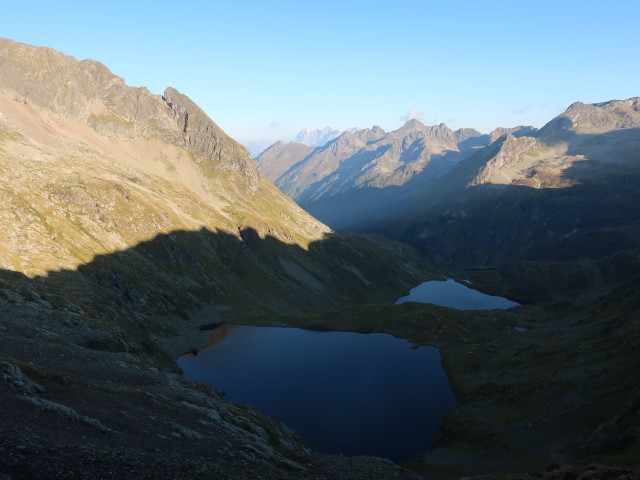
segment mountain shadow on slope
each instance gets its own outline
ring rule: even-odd
[[[355,231],[367,231],[375,228],[405,203],[410,195],[418,192],[449,170],[458,162],[505,134],[517,137],[534,134],[536,129],[530,127],[500,128],[486,136],[473,129],[451,130],[443,124],[427,126],[413,119],[397,130],[387,133],[378,127],[346,133],[323,146],[312,150],[300,144],[277,142],[255,158],[258,168],[285,193],[295,199],[301,206],[331,227]]]
[[[4,270],[0,275],[0,282],[16,302],[35,302],[57,311],[67,312],[75,318],[90,318],[118,325],[135,338],[142,341],[146,331],[180,333],[180,322],[187,322],[191,313],[207,306],[214,308],[222,319],[241,321],[243,317],[280,314],[359,303],[390,302],[429,275],[417,254],[405,246],[371,236],[364,237],[341,233],[329,235],[323,240],[310,244],[308,250],[282,242],[268,235],[262,239],[254,229],[243,229],[237,236],[222,232],[213,232],[204,228],[198,231],[176,231],[164,234],[125,250],[97,256],[90,262],[74,270],[57,270],[31,279],[18,272]]]
[[[581,258],[600,258],[619,251],[637,247],[640,239],[640,193],[637,188],[640,175],[640,127],[600,134],[571,134],[572,143],[566,155],[584,157],[563,169],[560,175],[553,176],[544,171],[545,165],[534,165],[515,183],[508,184],[482,183],[468,186],[495,153],[485,149],[458,164],[427,191],[413,198],[386,223],[373,231],[407,242],[420,250],[432,262],[446,266],[496,265],[508,260],[573,260]],[[536,188],[531,184],[534,180],[543,183]],[[494,144],[490,149],[500,149],[500,144]],[[555,140],[559,142],[568,140],[566,136]]]
[[[397,466],[362,457],[349,461],[312,452],[297,434],[278,421],[267,418],[252,407],[224,402],[222,392],[183,380],[174,362],[181,353],[206,344],[207,334],[197,327],[213,321],[234,321],[370,301],[391,301],[427,275],[414,250],[384,239],[343,234],[330,235],[304,249],[245,228],[236,235],[204,229],[196,231],[173,231],[118,252],[100,255],[76,269],[59,269],[31,278],[15,270],[0,269],[0,404],[0,476],[6,473],[13,478],[40,478],[45,470],[57,478],[103,477],[105,473],[120,478],[192,477],[207,472],[229,478],[254,478],[257,463],[264,478],[386,479],[400,471]],[[415,478],[405,470],[398,478]]]
[[[94,441],[101,451],[112,451],[116,442],[137,440],[129,454],[156,461],[176,447],[184,459],[190,447],[207,460],[212,454],[203,452],[210,442],[228,445],[229,432],[199,440],[203,428],[197,407],[210,408],[217,397],[207,390],[205,400],[195,400],[193,391],[166,392],[175,388],[175,378],[155,380],[150,365],[169,371],[176,355],[202,344],[201,319],[190,314],[204,305],[219,307],[208,320],[239,321],[281,312],[303,312],[332,305],[386,300],[394,289],[415,280],[413,273],[396,269],[416,258],[397,244],[366,237],[371,246],[366,249],[342,233],[311,244],[308,251],[247,229],[235,235],[204,230],[167,233],[126,250],[100,256],[75,270],[58,270],[31,279],[15,271],[0,270],[0,312],[9,304],[18,318],[26,307],[36,313],[30,326],[24,325],[24,342],[40,354],[26,357],[18,342],[2,342],[0,359],[31,366],[30,374],[50,388],[47,397],[122,431],[126,422],[170,439],[147,438],[152,446],[162,449],[146,453],[137,436],[94,432],[81,423],[73,428]],[[638,392],[629,375],[637,323],[625,321],[627,316],[637,318],[638,300],[633,294],[639,258],[637,254],[632,258],[617,258],[617,269],[629,267],[628,282],[588,310],[544,319],[524,313],[488,312],[469,317],[448,313],[446,309],[415,304],[355,307],[334,314],[346,323],[351,316],[364,318],[368,332],[386,325],[449,347],[442,356],[465,401],[447,418],[434,450],[411,466],[431,479],[443,464],[457,472],[494,473],[521,469],[513,461],[528,461],[534,454],[536,467],[549,461],[548,432],[563,432],[562,445],[572,448],[567,458],[580,460],[631,449],[637,421],[633,412]],[[51,444],[43,440],[39,451],[28,442],[19,443],[49,459],[54,451],[53,468],[68,468],[67,456],[57,453],[67,448],[68,436],[66,431]],[[38,412],[38,433],[51,426],[55,412]],[[239,470],[238,461],[219,454],[213,458],[225,468]],[[389,478],[387,470],[377,476],[326,474],[326,478]],[[147,359],[144,375],[126,363],[132,359]],[[266,478],[307,478],[299,470]],[[93,452],[81,451],[80,468],[86,468]],[[523,334],[504,333],[514,325],[527,327]],[[111,459],[97,454],[98,461],[112,469]],[[575,411],[566,423],[557,424],[572,407]],[[234,419],[248,410],[239,405],[233,412]],[[175,437],[176,423],[190,427]],[[272,425],[262,418],[259,425],[270,433]],[[33,406],[11,396],[11,404]],[[75,376],[68,373],[70,368],[83,368]],[[326,315],[320,311],[318,323],[326,321]],[[592,385],[605,386],[601,395]],[[157,425],[162,421],[168,424],[163,431]],[[543,426],[533,429],[530,420]],[[150,411],[155,417],[148,427]],[[619,351],[610,356],[614,344]]]
[[[299,204],[308,212],[333,228],[355,232],[368,233],[376,233],[380,231],[380,226],[397,216],[413,198],[416,198],[429,188],[468,153],[452,151],[447,151],[441,154],[432,154],[429,162],[420,173],[410,178],[402,185],[372,186],[360,186],[356,188],[346,185],[342,188],[335,188],[330,192],[322,190],[328,188],[320,181],[311,185],[299,200]],[[320,191],[323,195],[318,198],[313,197],[308,198],[306,193]]]

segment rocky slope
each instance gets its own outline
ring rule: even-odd
[[[458,478],[483,473],[544,469],[546,465],[570,463],[582,466],[550,468],[549,478],[636,477],[640,450],[639,386],[636,338],[639,330],[640,246],[640,145],[639,98],[588,105],[577,103],[538,131],[526,127],[493,131],[490,144],[476,150],[430,184],[412,190],[413,181],[397,188],[408,193],[376,231],[413,244],[432,262],[449,270],[449,274],[491,293],[503,295],[527,305],[514,311],[483,317],[479,311],[466,315],[414,306],[409,313],[395,307],[360,307],[326,315],[323,320],[342,328],[385,331],[443,348],[443,361],[460,404],[446,416],[434,448],[410,465],[428,478]],[[323,318],[300,318],[300,325],[318,325]],[[586,467],[590,463],[625,465],[633,468]],[[340,212],[343,207],[338,201],[331,207]],[[493,322],[505,322],[501,333]],[[352,194],[349,200],[363,199]]]
[[[472,129],[461,129],[453,131],[444,125],[427,126],[416,120],[410,120],[400,129],[387,133],[378,126],[345,133],[325,145],[310,152],[302,149],[296,143],[276,144],[256,158],[260,171],[267,174],[282,191],[290,196],[309,212],[336,228],[362,229],[364,225],[374,225],[378,223],[383,211],[388,213],[401,204],[409,193],[422,189],[445,172],[461,159],[470,154],[478,147],[486,144],[489,138]]]
[[[412,243],[432,261],[457,276],[483,288],[530,305],[532,315],[520,338],[511,333],[487,343],[473,342],[444,361],[460,396],[470,401],[447,417],[435,449],[418,460],[413,468],[430,473],[435,478],[449,478],[453,467],[459,476],[501,468],[526,469],[538,464],[602,462],[637,466],[640,418],[637,413],[639,381],[628,365],[636,365],[637,349],[628,339],[638,336],[640,315],[637,291],[640,285],[640,195],[637,188],[640,177],[640,148],[639,98],[588,105],[577,103],[532,135],[504,135],[453,167],[427,190],[413,198],[380,231]],[[495,462],[512,465],[498,468]]]
[[[274,181],[296,164],[301,161],[314,150],[314,148],[298,142],[291,142],[286,144],[280,140],[262,152],[255,158],[257,167],[262,174],[270,180]]]
[[[521,478],[543,477],[539,470],[554,470],[559,478],[580,478],[577,472],[584,472],[585,479],[596,472],[620,472],[621,478],[632,479],[640,466],[640,384],[636,372],[638,365],[638,346],[635,340],[640,334],[640,299],[637,294],[640,283],[640,253],[631,251],[619,253],[596,261],[583,260],[571,262],[511,262],[498,269],[476,268],[449,272],[457,279],[489,293],[517,298],[526,305],[503,311],[462,311],[428,304],[376,305],[357,306],[335,311],[286,317],[288,323],[308,328],[329,328],[366,332],[385,332],[407,339],[414,344],[435,346],[440,349],[444,366],[456,395],[457,407],[446,413],[433,447],[407,466],[431,479],[488,478],[481,474],[539,471]],[[597,467],[593,464],[615,465],[619,468]]]
[[[635,186],[640,176],[640,122],[638,98],[591,105],[574,104],[564,113],[551,121],[533,136],[504,135],[472,156],[460,162],[426,191],[409,202],[381,231],[415,245],[437,262],[452,265],[497,265],[508,259],[544,259],[561,260],[583,258],[597,258],[638,246],[640,219],[638,190]]]
[[[4,341],[0,343],[0,380],[2,449],[0,471],[14,478],[33,478],[45,470],[60,478],[127,475],[152,478],[159,470],[171,478],[216,471],[219,478],[253,478],[258,464],[265,478],[386,478],[409,475],[386,462],[316,456],[288,429],[252,410],[226,403],[213,392],[181,380],[174,368],[176,355],[205,344],[207,336],[197,328],[201,324],[395,297],[427,274],[412,249],[380,238],[335,233],[303,211],[259,174],[247,150],[230,138],[186,96],[169,87],[161,97],[143,88],[131,88],[97,61],[75,59],[46,48],[34,47],[2,39],[0,45],[0,328]]]
[[[315,220],[261,177],[247,151],[229,137],[188,98],[169,87],[162,96],[153,95],[143,88],[132,88],[95,61],[78,61],[49,49],[37,48],[6,41],[0,42],[0,125],[2,129],[2,228],[4,239],[0,251],[1,267],[31,276],[63,269],[74,269],[100,256],[128,249],[159,238],[171,237],[172,232],[189,232],[185,237],[211,232],[212,242],[237,243],[250,251],[252,244],[275,244],[283,257],[268,264],[255,257],[255,268],[267,277],[278,271],[285,281],[290,276],[282,265],[291,262],[290,271],[300,262],[323,281],[333,276],[320,265],[318,272],[310,265],[315,251],[337,238],[328,227]],[[372,246],[393,263],[397,247],[371,238],[343,236],[344,244],[363,251]],[[224,248],[199,250],[197,244],[177,244],[198,263],[198,254],[223,257]],[[231,277],[239,273],[233,270],[235,260],[220,260],[219,266]],[[363,270],[363,265],[345,265],[345,271]],[[363,274],[364,283],[376,283]]]

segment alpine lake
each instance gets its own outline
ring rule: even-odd
[[[225,324],[214,329],[208,346],[193,354],[185,354],[177,360],[187,379],[212,385],[216,390],[226,392],[226,400],[251,405],[267,415],[280,420],[299,433],[312,448],[324,453],[379,456],[402,464],[427,451],[438,430],[438,424],[444,413],[455,406],[456,400],[442,366],[439,350],[427,346],[415,347],[406,340],[379,333],[328,332],[279,327],[265,327]],[[500,297],[492,297],[450,280],[426,282],[411,290],[410,295],[400,298],[396,303],[411,301],[429,303],[461,309],[505,309],[518,304]]]

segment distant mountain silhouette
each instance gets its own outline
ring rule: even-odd
[[[321,129],[314,129],[306,128],[299,132],[294,138],[292,142],[297,143],[301,143],[308,146],[315,147],[322,146],[337,137],[346,132],[354,132],[358,130],[357,128],[352,128],[344,130],[342,129],[335,129],[331,127],[326,127]]]

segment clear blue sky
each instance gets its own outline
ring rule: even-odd
[[[81,59],[90,58],[100,61],[131,85],[143,86],[160,95],[169,84],[192,98],[231,136],[255,149],[256,142],[266,146],[277,139],[290,140],[302,127],[367,127],[378,124],[386,130],[398,129],[409,111],[427,124],[445,123],[452,128],[473,127],[485,133],[498,126],[529,124],[539,127],[576,100],[587,103],[640,96],[640,4],[637,0],[471,1],[324,1],[320,2],[266,1],[108,1],[27,1],[2,3],[0,36],[27,43],[48,46]]]

